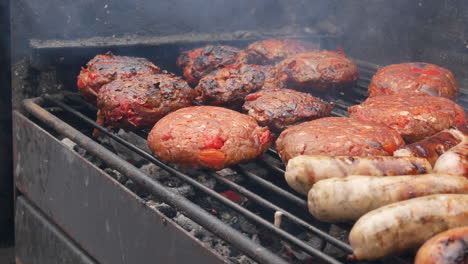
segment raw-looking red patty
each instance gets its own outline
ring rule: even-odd
[[[280,132],[290,126],[307,121],[329,116],[331,111],[334,107],[334,103],[328,103],[318,98],[308,94],[289,89],[269,89],[250,94],[245,98],[245,102],[242,109],[255,118],[260,125],[267,126],[273,131]]]
[[[77,85],[83,97],[88,101],[95,104],[98,92],[102,86],[110,82],[119,78],[124,78],[122,79],[138,76],[155,74],[160,72],[160,68],[144,58],[121,56],[115,56],[110,51],[105,54],[96,56],[86,64],[86,68],[82,68],[77,80]]]
[[[239,55],[239,62],[251,64],[256,64],[260,65],[273,64],[282,60],[289,56],[299,53],[317,49],[319,48],[319,44],[299,40],[289,39],[269,39],[265,40],[259,41],[252,43],[243,50]]]
[[[379,69],[375,75],[374,75],[368,88],[368,93],[370,97],[376,96],[397,94],[402,95],[423,95],[428,94],[434,96],[439,96],[449,98],[455,98],[458,93],[459,87],[453,75],[449,70],[433,64],[417,62],[419,63],[405,63],[390,65]]]
[[[293,55],[278,63],[277,67],[277,74],[281,81],[285,82],[287,87],[305,92],[314,91],[325,92],[333,88],[341,88],[350,87],[355,83],[358,78],[358,69],[356,64],[341,54],[330,51],[309,51],[311,52],[300,53]]]
[[[181,109],[170,114],[161,119],[153,128],[148,137],[148,144],[153,153],[163,160],[191,167],[204,167],[219,170],[238,163],[256,158],[261,155],[271,144],[273,139],[267,127],[260,127],[252,117],[225,108],[210,106],[196,106]]]
[[[199,80],[211,72],[215,70],[234,63],[236,62],[237,56],[240,50],[237,48],[229,46],[217,46],[209,45],[203,48],[199,48],[181,53],[176,62],[178,67],[183,71],[183,75],[190,84],[197,84]]]
[[[135,128],[151,127],[161,118],[172,111],[191,105],[195,97],[195,93],[191,87],[182,79],[173,75],[167,74],[155,74],[125,79],[119,79],[102,86],[99,92],[97,101],[98,109],[98,122],[102,124],[107,124],[113,127],[124,128],[128,129]]]
[[[281,87],[281,84],[273,85],[278,80],[273,77],[274,70],[272,66],[244,65],[241,64],[237,65],[231,65],[213,72],[201,79],[195,89],[198,95],[196,99],[198,102],[209,105],[223,106],[235,109],[239,109],[244,102],[244,98],[248,94],[264,88],[272,88],[271,86]]]
[[[386,95],[384,96],[371,97],[359,105],[353,106],[348,109],[350,117],[361,120],[371,121],[394,128],[408,142],[414,142],[423,139],[451,126],[461,126],[466,124],[466,115],[462,107],[450,100],[442,97],[438,97],[423,95],[424,96],[394,95]]]
[[[284,163],[287,164],[288,160],[299,155],[316,155],[339,156],[361,156],[392,155],[395,150],[404,145],[404,141],[396,130],[389,127],[369,122],[343,117],[326,117],[290,127],[282,132],[276,142],[276,148]]]

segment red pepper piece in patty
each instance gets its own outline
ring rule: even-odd
[[[252,93],[254,94],[250,94],[245,97],[245,101],[251,101],[255,100],[260,97],[260,94],[256,93]]]
[[[86,85],[82,79],[83,78],[78,78],[77,85],[80,89],[86,88],[85,87]]]
[[[88,75],[91,80],[95,80],[97,77],[97,75],[91,72],[92,73],[88,73],[90,74]]]
[[[210,150],[206,150],[200,153],[199,156],[200,161],[204,163],[209,167],[216,169],[222,169],[225,159],[225,154],[219,150],[211,149]]]
[[[263,145],[267,143],[272,139],[271,132],[268,130],[266,130],[260,137],[260,143]]]
[[[204,149],[219,149],[223,147],[224,145],[224,140],[222,139],[218,136],[213,136],[209,135],[211,136],[207,136],[205,140],[205,144]]]
[[[393,153],[398,147],[396,143],[394,142],[388,142],[384,143],[382,147],[387,153],[392,154],[393,154]]]

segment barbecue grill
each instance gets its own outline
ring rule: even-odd
[[[160,22],[167,26],[172,17],[157,10],[151,1],[124,1],[116,5],[88,1],[88,9],[95,13],[82,20],[86,9],[71,1],[54,7],[47,0],[43,6],[32,0],[20,0],[12,4],[13,47],[13,84],[14,178],[16,190],[15,230],[17,263],[180,263],[184,261],[199,263],[354,263],[346,258],[352,251],[346,239],[351,225],[344,224],[336,225],[319,222],[308,214],[306,198],[294,192],[284,181],[284,168],[274,148],[269,149],[262,158],[217,172],[200,169],[188,169],[164,162],[150,153],[145,143],[148,131],[116,131],[95,123],[96,108],[79,97],[75,83],[80,67],[96,54],[111,51],[115,54],[146,57],[168,71],[177,72],[175,61],[180,51],[210,43],[227,44],[242,47],[255,40],[273,37],[298,38],[317,43],[325,50],[343,46],[360,68],[359,80],[353,90],[329,95],[326,99],[336,102],[332,115],[345,117],[348,107],[362,102],[367,97],[367,86],[373,74],[381,65],[408,60],[423,60],[440,64],[454,71],[462,89],[458,103],[468,110],[468,75],[463,70],[468,60],[465,47],[439,43],[453,37],[453,32],[463,29],[463,14],[453,11],[464,1],[456,1],[444,7],[436,3],[406,6],[410,11],[402,13],[391,33],[411,32],[420,25],[425,30],[426,13],[436,8],[448,13],[456,12],[452,20],[448,14],[435,16],[435,21],[450,21],[452,28],[433,44],[414,52],[417,47],[407,46],[397,50],[392,45],[401,38],[413,41],[412,36],[384,36],[374,31],[387,29],[386,23],[380,22],[352,36],[345,31],[355,29],[345,23],[352,21],[357,28],[372,19],[346,16],[338,19],[315,12],[318,21],[306,19],[307,12],[315,8],[321,8],[337,15],[359,10],[359,6],[325,1],[312,4],[295,1],[274,2],[269,5],[264,1],[241,1],[236,5],[210,7],[205,3],[207,13],[219,11],[212,19],[227,19],[223,30],[199,17],[173,20],[173,30],[157,25],[150,29],[147,24]],[[387,4],[369,2],[365,13],[369,15],[381,8],[388,11],[383,19],[390,18],[398,12]],[[388,52],[381,52],[370,44],[357,44],[361,37],[375,38],[374,33],[390,43],[379,42]],[[191,14],[181,1],[160,4],[172,6],[170,14],[181,12],[185,15]],[[413,263],[410,256],[386,258],[379,263]],[[77,22],[58,26],[50,14],[56,14],[60,21],[70,20]],[[146,5],[164,18],[147,17]],[[247,11],[258,14],[258,22],[244,15]],[[41,25],[24,26],[25,21],[42,21]],[[123,22],[139,14],[133,25]],[[412,21],[417,24],[408,29],[402,25]],[[430,51],[440,51],[441,57],[430,55]],[[92,136],[93,130],[100,131],[97,137]],[[186,23],[198,21],[192,28]],[[428,37],[422,33],[421,38],[427,42]],[[26,9],[34,10],[34,15]]]

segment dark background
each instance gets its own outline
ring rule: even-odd
[[[13,194],[12,171],[11,136],[11,100],[10,77],[10,34],[9,11],[9,1],[5,0],[0,0],[0,248],[11,245],[13,241]]]

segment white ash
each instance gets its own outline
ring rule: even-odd
[[[160,203],[152,200],[148,200],[146,203],[149,207],[159,211],[169,218],[172,218],[176,216],[177,215],[177,211],[172,207],[169,205],[165,203]]]
[[[61,141],[64,145],[68,147],[68,148],[73,150],[76,145],[77,144],[68,138],[63,138]]]
[[[140,168],[141,171],[152,178],[156,180],[164,179],[172,176],[171,175],[169,172],[168,172],[157,166],[152,163],[149,163],[142,165]]]
[[[225,177],[236,174],[237,173],[233,170],[229,168],[225,168],[225,169],[220,170],[216,172],[219,175]]]

